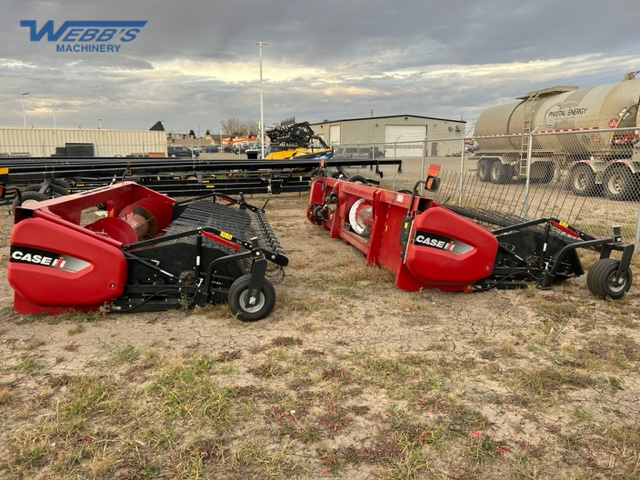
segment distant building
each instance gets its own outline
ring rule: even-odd
[[[125,130],[66,128],[0,128],[0,158],[15,157],[47,157],[51,156],[92,157],[138,156],[167,157],[165,131],[151,130]]]
[[[334,147],[343,146],[375,147],[380,150],[384,150],[386,156],[390,157],[431,156],[444,156],[456,154],[462,150],[466,121],[411,115],[395,115],[389,116],[369,117],[337,120],[311,124],[314,133],[322,138],[329,145]]]

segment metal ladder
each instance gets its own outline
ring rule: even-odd
[[[533,115],[533,103],[537,100],[540,95],[540,92],[536,92],[525,100],[524,105],[523,134],[521,138],[521,144],[519,162],[519,176],[526,176],[527,170],[528,144],[532,127]]]

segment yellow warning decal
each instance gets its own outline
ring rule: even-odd
[[[570,225],[567,222],[563,221],[559,221],[558,224],[564,227],[568,227]]]
[[[230,234],[226,232],[222,231],[219,236],[228,240],[232,240],[233,238],[234,237]]]
[[[0,167],[0,175],[5,175],[9,173],[9,168],[7,167]]]

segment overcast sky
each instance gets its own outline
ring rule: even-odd
[[[530,90],[557,85],[591,86],[620,81],[625,72],[640,70],[640,11],[638,0],[538,0],[534,1],[494,0],[339,0],[244,0],[224,1],[110,0],[3,0],[0,27],[0,127],[24,127],[23,102],[28,127],[61,127],[147,129],[161,119],[168,131],[218,132],[220,122],[229,118],[260,120],[260,62],[258,42],[269,44],[262,47],[264,118],[267,127],[288,117],[312,123],[327,120],[404,114],[466,120],[470,127],[485,107],[511,101]],[[20,26],[21,20],[35,20],[37,33],[51,19],[56,32],[66,20],[95,20],[148,21],[130,42],[114,40],[101,44],[119,46],[117,52],[57,52],[58,46],[100,45],[95,41],[79,42],[79,33],[65,41],[30,40],[30,28]]]

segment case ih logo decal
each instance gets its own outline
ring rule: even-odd
[[[459,255],[470,251],[473,247],[463,242],[429,232],[417,230],[414,235],[414,244],[445,250]]]
[[[121,44],[107,42],[132,42],[140,32],[142,27],[146,25],[147,21],[65,21],[55,32],[53,21],[49,19],[38,32],[35,20],[20,20],[20,26],[30,28],[30,41],[38,42],[46,35],[47,42],[64,42],[56,44],[56,52],[73,52],[77,53],[88,52],[119,52]]]
[[[37,249],[13,246],[11,248],[10,261],[12,262],[32,264],[75,272],[77,272],[91,265],[85,261],[68,255],[64,255]]]

